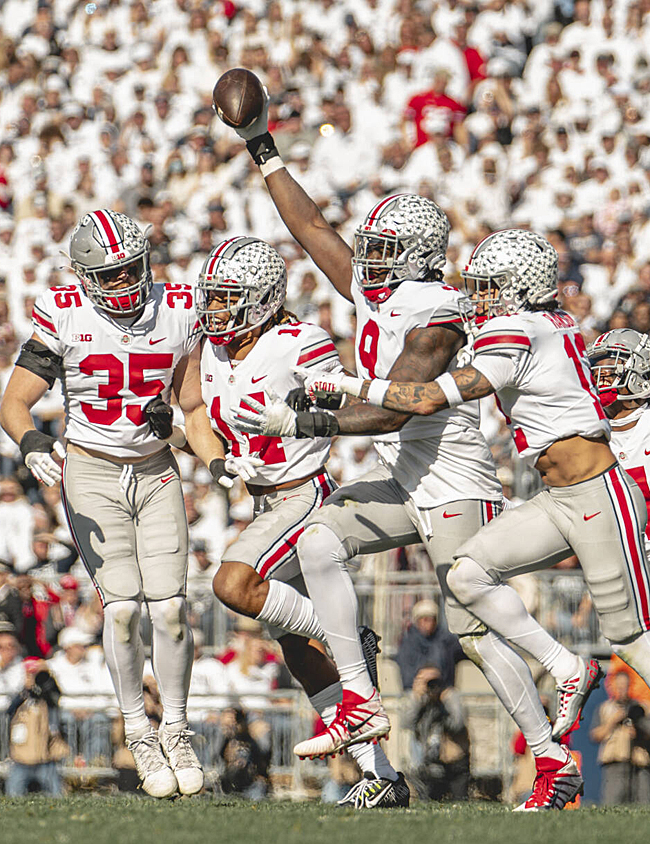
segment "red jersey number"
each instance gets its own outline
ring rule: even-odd
[[[358,353],[361,364],[365,368],[372,379],[376,378],[375,368],[377,364],[379,333],[379,327],[373,320],[369,320],[364,327],[359,340]]]
[[[107,382],[98,384],[98,398],[106,402],[105,407],[96,407],[93,403],[81,402],[81,409],[90,423],[106,426],[111,425],[121,417],[123,409],[123,399],[120,392],[124,389],[128,389],[137,396],[146,397],[154,397],[163,391],[165,385],[160,378],[145,380],[145,370],[170,369],[173,363],[173,354],[145,354],[131,353],[128,358],[128,377],[125,385],[123,364],[115,355],[92,354],[80,361],[80,371],[87,376],[106,374]],[[138,426],[145,423],[145,417],[141,405],[127,404],[126,415],[131,422]]]
[[[54,294],[54,300],[57,307],[61,309],[65,309],[71,307],[71,306],[80,307],[82,303],[81,298],[81,294],[75,285],[69,285],[67,286],[58,286],[53,288]]]
[[[244,438],[248,441],[250,453],[263,459],[266,465],[278,464],[287,461],[280,437],[268,437],[261,435],[253,435],[240,431],[234,432],[222,418],[220,397],[216,396],[213,400],[210,407],[210,415],[225,440],[230,443],[232,455],[237,458],[242,455],[242,445],[237,435]],[[265,404],[265,397],[263,392],[250,394],[249,398]],[[246,402],[246,396],[240,402],[240,407],[250,409]]]
[[[187,284],[181,284],[165,283],[165,290],[168,291],[166,299],[168,307],[175,308],[178,301],[182,300],[184,309],[190,309],[192,305],[192,299],[191,286]]]

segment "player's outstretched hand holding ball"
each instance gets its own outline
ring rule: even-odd
[[[216,113],[225,124],[233,128],[244,140],[249,141],[268,132],[268,93],[256,75],[250,71],[243,68],[234,68],[223,74],[217,82],[213,90],[213,102]]]

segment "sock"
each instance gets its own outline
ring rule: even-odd
[[[357,761],[362,771],[372,773],[377,777],[382,777],[394,781],[398,780],[398,774],[391,765],[379,744],[366,743],[349,746],[346,751]],[[321,717],[325,724],[329,725],[335,717],[336,711],[336,706],[342,699],[342,684],[338,682],[327,687],[309,698],[311,704]]]
[[[646,631],[638,636],[632,641],[624,644],[614,643],[610,643],[613,651],[625,662],[639,674],[648,686],[650,686],[650,632]]]
[[[294,588],[286,583],[271,579],[267,581],[269,585],[269,591],[262,610],[256,618],[261,621],[292,633],[325,642],[325,634],[317,616],[312,601],[308,598],[303,596]]]
[[[150,731],[151,727],[144,708],[143,686],[144,648],[139,630],[141,606],[137,600],[108,603],[104,608],[103,648],[107,666],[111,675],[119,707],[124,719],[125,733],[128,739],[140,738]]]
[[[527,664],[520,655],[516,653],[502,637],[490,630],[485,636],[464,636],[460,638],[460,643],[469,659],[479,667],[502,704],[518,726],[534,756],[553,756],[558,759],[563,757],[557,754],[558,744],[552,741],[552,729],[542,705],[532,676]]]
[[[321,524],[312,524],[303,533],[298,542],[298,553],[305,582],[338,669],[343,688],[367,699],[373,694],[374,689],[368,674],[357,630],[358,624],[358,603],[353,584],[346,565],[348,555],[339,539],[331,529]]]
[[[184,598],[178,596],[167,600],[149,602],[148,607],[152,623],[152,660],[154,672],[157,681],[164,714],[164,724],[174,724],[181,721],[184,726],[187,720],[187,703],[193,658],[193,636],[186,617],[186,604]]]
[[[510,642],[519,646],[540,662],[559,684],[573,677],[579,670],[579,658],[559,643],[530,616],[517,592],[505,583],[496,583],[480,565],[468,557],[462,557],[447,574],[447,583],[457,600],[468,608],[479,619]]]

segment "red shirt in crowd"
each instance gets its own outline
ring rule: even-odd
[[[427,115],[431,110],[442,111],[447,119],[447,135],[452,137],[454,125],[463,121],[467,111],[465,106],[445,94],[437,94],[432,90],[413,96],[408,102],[405,113],[406,119],[414,122],[416,130],[415,148],[427,142],[428,137],[422,125]]]

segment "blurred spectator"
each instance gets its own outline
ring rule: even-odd
[[[0,712],[5,712],[14,696],[24,687],[25,679],[25,670],[21,654],[21,648],[16,635],[15,629],[11,623],[0,618]]]
[[[47,621],[51,606],[59,601],[59,596],[46,585],[25,574],[14,577],[13,584],[19,597],[21,609],[21,618],[19,623],[16,627],[19,639],[28,656],[39,657],[48,657],[52,649],[51,645],[47,638]]]
[[[411,778],[421,799],[439,801],[444,799],[467,800],[470,772],[469,763],[470,759],[469,740],[460,694],[456,689],[443,683],[440,670],[435,664],[421,666],[417,673],[408,701],[403,723],[414,735]]]
[[[609,699],[600,705],[594,717],[590,734],[591,738],[600,745],[598,758],[602,773],[601,802],[606,805],[629,803],[650,803],[650,716],[642,704],[629,696],[629,676],[624,672],[618,672],[612,676],[607,684]]]
[[[27,664],[23,688],[13,699],[8,710],[10,721],[10,763],[5,789],[7,796],[14,797],[27,795],[29,784],[35,782],[43,793],[58,797],[62,792],[62,786],[56,763],[67,756],[68,747],[53,726],[57,723],[57,712],[60,693],[54,678],[49,674],[46,663],[39,659],[31,659]]]
[[[404,691],[411,689],[415,678],[421,668],[426,665],[436,664],[439,668],[444,687],[453,685],[456,664],[464,655],[457,638],[438,625],[438,606],[433,600],[420,600],[414,606],[411,613],[411,623],[404,634],[396,658],[400,671]]]
[[[249,799],[258,800],[266,796],[270,786],[268,772],[270,753],[263,751],[251,734],[244,711],[237,706],[224,711],[221,722],[224,742],[221,752],[224,767],[220,777],[221,788],[225,794],[238,794]]]
[[[60,650],[48,662],[49,670],[56,680],[62,695],[60,717],[63,730],[72,748],[82,747],[88,763],[106,765],[110,758],[110,720],[105,711],[108,703],[113,701],[112,685],[105,664],[89,659],[88,648],[93,640],[91,636],[72,626],[61,630],[58,637]]]

